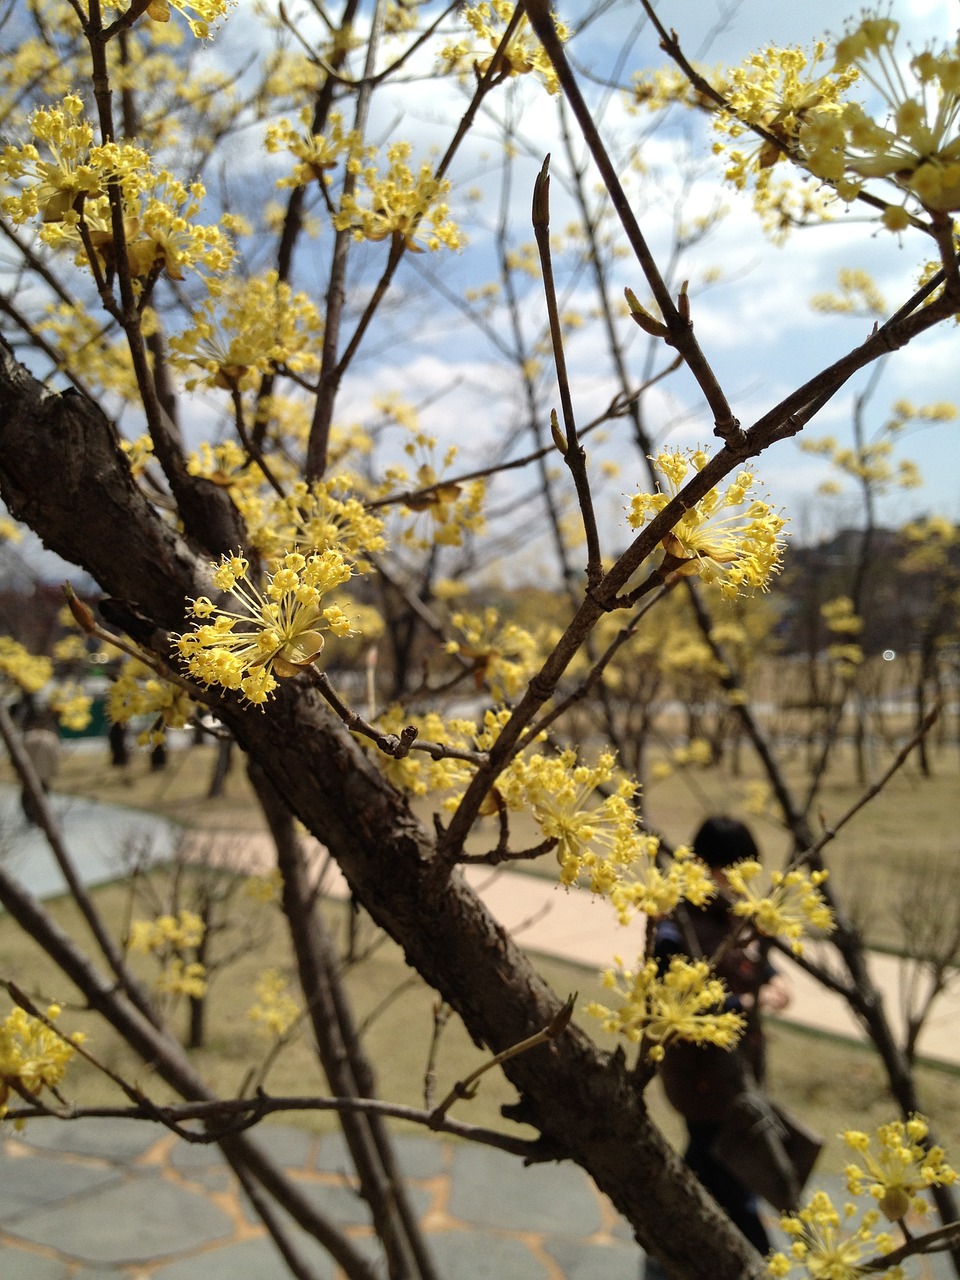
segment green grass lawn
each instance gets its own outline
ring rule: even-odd
[[[868,885],[873,940],[888,941],[895,937],[889,903],[951,854],[955,787],[953,770],[942,764],[939,776],[922,780],[909,765],[830,847],[836,882],[861,894]],[[879,1066],[870,1051],[779,1024],[771,1028],[770,1071],[772,1094],[829,1139],[825,1162],[843,1163],[836,1135],[843,1127],[861,1127],[893,1117]],[[238,753],[221,799],[205,799],[213,764],[212,747],[172,753],[168,769],[152,774],[142,754],[125,771],[109,769],[104,751],[69,752],[58,786],[106,801],[145,808],[194,827],[240,831],[264,829]],[[266,966],[290,969],[290,954],[280,913],[240,894],[228,929],[218,941],[221,952],[240,947],[234,962],[213,977],[209,998],[208,1046],[193,1055],[196,1066],[213,1087],[228,1096],[238,1090],[248,1071],[264,1061],[271,1045],[247,1018],[257,977]],[[421,1106],[436,997],[406,965],[398,948],[387,939],[346,973],[346,983],[364,1031],[364,1041],[378,1069],[380,1095],[388,1100]],[[89,1031],[91,1049],[113,1068],[134,1079],[159,1101],[167,1091],[106,1028],[76,1006],[76,998],[37,947],[6,918],[0,918],[0,975],[14,979],[29,992],[64,1003],[66,1025]],[[652,822],[674,840],[686,839],[706,813],[738,808],[733,802],[750,777],[735,779],[713,769],[676,775],[652,787],[645,803]],[[295,1035],[273,1062],[263,1084],[270,1093],[325,1093],[326,1086],[306,1035]],[[960,1151],[960,1077],[945,1070],[919,1069],[920,1094],[942,1139]],[[537,964],[559,995],[579,991],[577,1020],[606,1048],[614,1043],[581,1008],[602,993],[596,974],[552,959]],[[485,1059],[454,1017],[442,1035],[436,1066],[437,1098]],[[454,1114],[475,1124],[504,1125],[498,1109],[514,1095],[501,1074],[490,1072],[474,1101],[457,1103]],[[77,1064],[68,1077],[67,1095],[76,1102],[121,1101],[113,1084],[85,1064]],[[859,793],[842,758],[823,796],[826,821],[832,822]],[[95,891],[96,902],[120,936],[130,909],[128,887],[118,883]],[[678,1141],[681,1127],[653,1084],[649,1092],[651,1111],[671,1138]],[[86,944],[88,934],[70,901],[51,903],[51,910],[68,931]],[[774,862],[785,846],[784,833],[763,819],[750,819]],[[346,925],[345,909],[337,903],[323,904],[331,926],[342,938]],[[296,1122],[312,1128],[331,1128],[336,1122],[328,1112],[299,1115]],[[476,836],[477,849],[497,842],[492,824]],[[149,960],[137,956],[134,967],[151,980],[157,972]],[[548,855],[532,871],[554,875],[555,861]],[[184,1028],[187,1010],[173,1008],[173,1025]],[[361,929],[369,941],[374,929],[368,920]]]
[[[947,878],[941,897],[960,895],[960,883],[951,883],[951,871],[957,866],[956,803],[958,761],[955,749],[941,751],[934,778],[923,778],[910,760],[857,816],[824,851],[835,891],[848,912],[856,918],[871,945],[903,949],[903,929],[898,920],[899,904],[914,895],[918,876],[928,883],[939,876]],[[207,799],[216,749],[206,745],[172,752],[166,770],[151,773],[147,753],[137,752],[128,769],[110,769],[106,748],[68,751],[57,784],[57,788],[109,802],[144,808],[191,827],[236,831],[265,830],[263,820],[246,778],[242,754],[237,750],[221,797]],[[772,867],[781,863],[790,842],[775,817],[748,813],[743,806],[749,787],[760,775],[745,750],[743,772],[738,776],[723,768],[685,769],[647,787],[642,808],[651,825],[675,843],[689,841],[702,819],[713,812],[731,812],[747,818]],[[814,827],[832,826],[862,794],[854,779],[849,748],[841,744],[812,813]],[[784,754],[787,776],[798,794],[804,794],[806,761],[800,747]],[[470,839],[472,852],[494,847],[499,836],[495,819],[486,819]],[[512,816],[515,847],[532,847],[541,838],[533,822]],[[554,877],[556,860],[549,854],[534,863],[517,863],[514,868]],[[425,821],[432,821],[433,803],[418,800],[415,807]],[[877,756],[878,770],[889,760],[889,754]],[[1,776],[10,777],[7,763]]]
[[[773,1095],[829,1140],[824,1159],[832,1169],[842,1163],[838,1131],[893,1118],[878,1063],[869,1051],[777,1023],[770,1027],[770,1082]],[[213,977],[208,1000],[209,1035],[206,1047],[190,1054],[195,1066],[214,1089],[227,1097],[237,1093],[249,1071],[263,1065],[271,1044],[248,1018],[257,978],[266,966],[291,971],[290,953],[279,911],[238,893],[229,926],[217,941],[220,954],[234,951],[242,940],[236,959]],[[422,1108],[436,996],[405,963],[399,948],[384,939],[363,960],[347,968],[345,980],[369,1056],[376,1065],[380,1097]],[[88,1032],[90,1049],[110,1068],[135,1081],[156,1101],[172,1100],[173,1095],[96,1016],[83,1009],[76,995],[39,948],[6,917],[0,917],[0,972],[42,1001],[55,999],[63,1004],[62,1024],[68,1029]],[[305,1032],[297,1032],[274,1060],[262,1084],[270,1094],[324,1095],[327,1087]],[[604,997],[595,972],[551,959],[539,959],[536,966],[561,996],[578,991],[576,1020],[606,1049],[616,1044],[584,1010],[587,1001]],[[921,1094],[940,1134],[954,1150],[960,1150],[960,1076],[922,1067],[919,1073]],[[458,1018],[451,1017],[442,1035],[436,1062],[436,1101],[487,1057],[471,1042]],[[514,1091],[499,1071],[484,1076],[476,1099],[457,1103],[452,1114],[465,1122],[519,1131],[500,1117],[500,1106],[515,1099]],[[118,1088],[88,1064],[80,1061],[72,1065],[63,1090],[77,1104],[124,1104]],[[96,906],[119,933],[130,911],[129,888],[119,883],[95,890]],[[681,1126],[654,1084],[647,1093],[652,1114],[673,1142],[680,1142]],[[89,936],[72,903],[63,898],[49,905],[56,920],[85,946]],[[316,1130],[331,1130],[337,1121],[328,1111],[281,1115],[280,1121]],[[346,907],[327,901],[322,907],[331,928],[345,944]],[[132,966],[150,982],[158,974],[155,963],[138,955]],[[373,924],[364,919],[359,938],[361,952],[377,937]],[[171,1010],[172,1026],[182,1032],[187,1020],[183,1003]],[[162,888],[162,872],[156,872],[153,883]]]

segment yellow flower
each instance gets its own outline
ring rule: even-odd
[[[503,74],[513,76],[537,72],[551,96],[559,92],[559,83],[552,64],[530,27],[527,17],[524,14],[504,52],[502,64]],[[503,33],[514,12],[514,5],[508,0],[482,0],[480,4],[464,9],[463,16],[477,37],[486,47],[496,50],[500,45]],[[492,61],[491,54],[484,57],[474,53],[470,45],[462,41],[444,48],[440,53],[447,70],[465,71],[472,65],[482,75],[487,71]],[[569,29],[557,21],[557,35],[565,43],[569,38]]]
[[[180,368],[199,367],[205,375],[187,380],[188,389],[201,384],[232,390],[253,385],[257,374],[271,373],[280,366],[300,374],[314,372],[319,368],[318,348],[323,325],[317,309],[304,293],[296,293],[271,270],[260,277],[218,285],[214,295],[192,314],[193,326],[169,340],[172,362]]]
[[[816,871],[809,875],[797,869],[785,873],[773,872],[769,874],[769,885],[762,887],[754,883],[762,874],[761,865],[757,861],[745,860],[727,869],[726,874],[730,889],[738,897],[733,906],[733,914],[751,921],[759,932],[771,937],[782,937],[788,939],[794,952],[802,953],[802,939],[811,927],[829,932],[834,926],[833,916],[818,887],[828,877],[826,872]]]
[[[154,745],[163,740],[165,729],[183,727],[191,717],[196,705],[182,688],[156,675],[152,669],[138,660],[130,658],[125,660],[118,675],[111,685],[107,697],[107,715],[114,724],[125,724],[135,717],[150,716],[151,726],[137,736],[141,746]]]
[[[197,999],[201,999],[206,994],[207,988],[206,972],[204,966],[197,962],[185,962],[182,958],[174,956],[168,961],[156,984],[158,991],[172,995],[183,995]]]
[[[839,634],[855,635],[859,634],[863,627],[863,620],[855,614],[852,600],[845,596],[840,596],[824,603],[821,607],[820,612],[829,631]]]
[[[373,757],[390,782],[400,790],[412,795],[421,796],[463,787],[472,775],[472,767],[464,761],[452,758],[434,760],[423,752],[412,752],[398,759],[376,750]],[[437,713],[411,714],[398,704],[389,707],[373,721],[379,731],[399,735],[406,726],[416,727],[420,738],[463,750],[474,748],[477,728],[473,722],[455,719],[447,720]],[[359,738],[360,744],[369,746],[369,739]]]
[[[270,154],[285,150],[299,161],[290,174],[277,180],[277,187],[305,186],[314,181],[330,184],[330,172],[339,165],[361,156],[362,150],[360,135],[354,131],[344,132],[342,115],[336,112],[330,113],[328,135],[313,134],[309,129],[313,108],[307,107],[299,114],[302,127],[299,131],[285,119],[269,126],[265,135],[265,148]]]
[[[195,630],[178,636],[177,647],[190,675],[202,683],[240,691],[248,701],[262,706],[277,686],[277,678],[290,678],[317,661],[324,646],[323,630],[342,636],[352,635],[350,620],[337,604],[322,606],[323,597],[350,578],[351,570],[340,553],[332,548],[307,558],[297,552],[286,555],[268,578],[265,596],[249,578],[249,562],[240,554],[224,557],[212,576],[216,586],[239,603],[240,613],[217,608],[206,596],[190,602],[189,611],[198,622]]]
[[[449,182],[435,178],[430,162],[423,161],[416,176],[408,163],[412,149],[408,142],[396,142],[387,149],[389,168],[382,177],[375,165],[362,168],[361,175],[369,197],[369,204],[363,204],[350,192],[342,198],[341,207],[333,220],[338,231],[352,229],[355,240],[379,241],[392,237],[398,237],[411,252],[423,252],[423,246],[417,241],[422,239],[429,250],[434,251],[443,246],[457,250],[464,244],[460,231],[449,218],[445,198],[451,188]]]
[[[433,546],[461,546],[464,532],[481,532],[484,527],[483,504],[486,489],[482,479],[465,485],[443,481],[443,475],[451,466],[457,454],[456,446],[449,446],[441,459],[436,458],[437,439],[418,429],[411,421],[412,438],[404,446],[404,451],[417,466],[412,479],[417,492],[404,500],[404,508],[414,513],[416,518],[400,535],[400,540],[418,550],[428,550]],[[387,480],[392,486],[410,485],[411,477],[404,468],[390,468],[387,473]],[[392,411],[395,415],[400,406],[393,405]],[[426,534],[422,532],[424,523],[428,529]]]
[[[626,924],[634,912],[639,911],[654,917],[669,915],[682,899],[701,907],[716,894],[716,885],[707,867],[685,846],[678,847],[672,857],[658,859],[658,842],[648,838],[630,868],[629,877],[613,889],[610,896],[621,922]]]
[[[920,1193],[933,1186],[951,1185],[957,1181],[956,1172],[945,1161],[943,1148],[924,1145],[929,1130],[925,1118],[914,1114],[908,1122],[895,1121],[878,1127],[873,1139],[863,1132],[847,1131],[842,1135],[847,1146],[860,1155],[861,1164],[851,1163],[845,1170],[849,1194],[860,1195],[866,1188],[888,1220],[899,1221],[911,1210],[922,1214],[928,1210],[928,1201]]]
[[[583,873],[588,874],[592,893],[610,893],[626,869],[641,855],[654,838],[644,836],[637,830],[637,815],[631,803],[638,787],[632,782],[623,779],[614,791],[591,804],[594,791],[612,781],[615,763],[613,753],[603,752],[594,767],[576,764],[576,753],[570,749],[550,758],[540,754],[514,760],[497,783],[510,809],[531,811],[545,839],[556,841],[556,855],[561,868],[561,882],[568,886],[575,884]]]
[[[797,155],[799,137],[811,114],[818,110],[822,114],[837,103],[840,95],[856,78],[856,71],[848,71],[839,76],[828,72],[824,64],[827,46],[820,40],[809,56],[798,48],[768,48],[751,56],[744,66],[730,70],[726,95],[730,110],[714,115],[714,128],[727,140],[717,145],[722,150],[746,136],[751,145],[732,148],[726,178],[742,189],[750,178],[766,186],[766,174],[782,157],[781,149],[755,135],[745,126],[758,125],[780,142],[787,155]]]
[[[780,569],[783,546],[781,536],[785,521],[764,502],[749,497],[754,484],[754,474],[746,470],[737,475],[722,494],[716,488],[689,507],[661,544],[665,552],[681,563],[674,571],[684,576],[698,574],[707,582],[716,582],[723,596],[731,598],[751,589],[766,590],[770,577]],[[677,451],[663,451],[653,459],[654,466],[667,481],[667,490],[653,494],[639,493],[633,496],[627,520],[633,528],[640,528],[661,511],[679,493],[691,467],[698,472],[707,463],[707,455],[699,449],[690,455]]]
[[[293,547],[305,554],[319,553],[333,547],[362,573],[371,568],[366,556],[383,551],[386,546],[383,521],[365,508],[360,500],[346,492],[349,487],[344,479],[332,478],[309,486],[301,481],[296,481],[287,497],[267,503],[260,528],[256,531],[255,544],[268,559],[276,559],[281,549]]]
[[[840,676],[852,677],[864,659],[863,649],[857,644],[837,644],[828,645],[827,653],[830,660],[835,666]]]
[[[0,636],[0,676],[11,680],[27,693],[36,693],[52,678],[53,668],[49,659],[43,656],[34,656],[18,642],[7,636]]]
[[[604,972],[603,983],[621,997],[619,1008],[610,1009],[598,1003],[589,1004],[587,1011],[602,1019],[605,1030],[622,1034],[632,1043],[646,1038],[653,1046],[649,1055],[653,1060],[662,1059],[664,1046],[674,1039],[732,1049],[745,1026],[743,1018],[735,1012],[720,1012],[727,994],[722,981],[712,976],[708,963],[674,957],[666,974],[660,978],[656,960],[649,960],[635,972],[621,968]]]
[[[0,1026],[0,1117],[6,1114],[11,1086],[16,1084],[33,1095],[39,1095],[43,1087],[54,1088],[60,1083],[76,1049],[36,1018],[16,1006]],[[52,1022],[60,1013],[59,1006],[51,1005],[46,1012]],[[80,1034],[72,1038],[79,1044],[85,1038]]]
[[[145,12],[149,20],[160,23],[169,22],[171,7],[181,13],[186,19],[194,36],[199,39],[208,39],[211,34],[211,24],[216,23],[227,14],[229,7],[228,0],[151,0]]]
[[[879,1217],[875,1210],[865,1214],[857,1227],[850,1221],[857,1211],[851,1203],[844,1207],[844,1223],[826,1192],[817,1192],[799,1212],[782,1218],[781,1225],[784,1231],[793,1238],[789,1258],[783,1253],[775,1254],[768,1265],[772,1275],[780,1277],[788,1275],[793,1266],[798,1265],[814,1280],[857,1280],[867,1274],[863,1264],[893,1248],[892,1238],[885,1233],[875,1233],[873,1229]],[[897,1270],[886,1273],[871,1272],[877,1276],[889,1275],[892,1279],[902,1273]]]
[[[252,901],[262,905],[274,905],[280,902],[283,888],[283,882],[282,875],[278,868],[275,868],[263,875],[251,875],[244,881],[244,892]]]
[[[203,939],[205,928],[202,918],[188,909],[181,909],[176,916],[164,913],[152,921],[137,919],[131,920],[129,942],[131,951],[144,954],[154,953],[186,948],[196,948]]]
[[[451,623],[463,636],[463,641],[451,640],[446,647],[448,652],[459,654],[473,663],[474,676],[478,688],[486,686],[497,703],[514,698],[524,689],[541,664],[539,646],[529,632],[513,623],[502,623],[496,609],[489,607],[481,615],[458,611],[452,615]]]
[[[247,1017],[257,1025],[258,1030],[270,1037],[283,1038],[295,1024],[301,1015],[300,1007],[289,991],[287,979],[279,969],[267,969],[256,982],[257,1002],[249,1009]]]
[[[800,143],[810,170],[819,176],[834,177],[837,162],[861,178],[888,177],[917,198],[928,209],[943,211],[960,209],[960,41],[938,52],[927,48],[911,57],[904,67],[895,50],[900,25],[895,20],[869,13],[835,45],[835,67],[843,72],[853,67],[882,98],[887,112],[885,124],[875,123],[856,102],[845,105],[832,122],[833,140],[829,174],[822,173],[823,158],[810,148],[801,129]]]
[[[99,147],[93,145],[93,128],[83,117],[83,102],[77,95],[69,94],[56,106],[38,108],[28,121],[34,142],[20,147],[7,143],[0,155],[0,170],[6,178],[22,183],[19,196],[7,196],[2,203],[3,211],[17,224],[39,215],[44,223],[60,222],[69,216],[75,219],[77,203],[104,194],[107,182],[117,176],[120,151],[115,146]],[[41,144],[45,158],[35,143]]]
[[[88,695],[75,683],[65,683],[52,689],[49,696],[49,708],[57,716],[59,724],[64,728],[76,732],[81,732],[88,727],[91,722],[92,698]]]

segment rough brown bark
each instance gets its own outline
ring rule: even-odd
[[[459,874],[434,859],[434,840],[314,691],[299,681],[283,683],[275,700],[261,713],[225,696],[216,708],[247,753],[260,764],[285,802],[336,858],[359,901],[403,948],[408,960],[458,1013],[475,1040],[499,1052],[542,1028],[559,1012],[561,1002]],[[184,599],[211,591],[204,560],[146,501],[132,480],[112,427],[93,404],[76,396],[60,397],[41,386],[5,350],[0,365],[0,491],[12,514],[35,529],[50,548],[89,571],[131,620],[140,640],[169,660],[169,633],[184,627]],[[761,1280],[762,1261],[697,1184],[651,1120],[621,1055],[605,1055],[573,1024],[555,1042],[509,1060],[504,1069],[522,1096],[517,1113],[542,1133],[545,1154],[577,1161],[634,1227],[638,1241],[659,1255],[677,1280]]]

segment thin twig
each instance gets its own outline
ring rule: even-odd
[[[459,759],[479,766],[487,762],[487,753],[458,748],[419,738],[416,726],[408,725],[398,734],[385,734],[377,729],[345,704],[333,688],[325,673],[309,668],[312,682],[348,729],[371,739],[382,752],[396,759],[405,758],[411,750],[423,751],[435,760],[446,759]]]
[[[574,992],[567,999],[556,1015],[546,1027],[494,1056],[462,1080],[457,1082],[445,1098],[431,1113],[431,1127],[438,1127],[443,1123],[447,1112],[457,1099],[472,1099],[476,1094],[479,1080],[486,1072],[516,1056],[555,1039],[560,1036],[570,1022],[577,996]]]
[[[544,161],[535,184],[532,208],[532,219],[539,256],[559,393],[564,421],[564,436],[560,435],[554,416],[552,426],[555,441],[573,478],[580,508],[587,548],[586,578],[590,586],[596,585],[602,575],[602,566],[598,532],[586,464],[586,455],[578,437],[563,344],[563,336],[555,285],[550,242],[549,177],[549,154]]]

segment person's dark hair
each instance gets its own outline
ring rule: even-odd
[[[704,821],[694,838],[693,847],[695,854],[711,868],[723,868],[746,859],[760,859],[759,849],[749,829],[741,821],[725,816],[713,816]]]

